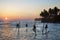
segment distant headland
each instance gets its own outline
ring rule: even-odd
[[[43,9],[45,10],[41,11],[40,16],[43,18],[35,18],[35,21],[40,21],[44,23],[46,22],[49,23],[60,23],[60,9],[57,7],[52,8],[54,9],[50,8],[47,10]]]

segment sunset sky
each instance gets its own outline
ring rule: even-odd
[[[7,18],[11,19],[14,18],[18,18],[19,17],[21,19],[33,19],[37,17],[39,17],[39,13],[44,9],[48,10],[49,8],[53,8],[54,6],[58,6],[56,7],[60,8],[60,0],[0,0],[0,18]]]

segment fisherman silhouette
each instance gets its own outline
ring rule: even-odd
[[[28,30],[27,31],[28,24],[26,24],[26,25],[26,33]]]
[[[21,25],[17,24],[16,27],[19,28],[20,26]]]
[[[35,34],[35,36],[37,36],[36,31],[36,25],[34,23],[33,28],[33,30]]]
[[[48,25],[46,24],[45,28],[46,32],[44,33],[48,33],[47,32]]]
[[[34,23],[33,30],[35,33],[35,37],[36,35],[36,25]]]
[[[28,24],[26,24],[26,27],[28,27]]]
[[[18,30],[19,33],[20,24],[18,23],[17,22],[16,27]]]

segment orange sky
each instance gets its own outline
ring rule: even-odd
[[[21,19],[33,19],[41,16],[39,16],[39,15],[42,10],[44,9],[48,10],[47,9],[55,7],[53,6],[58,6],[56,7],[60,8],[60,0],[59,1],[55,0],[50,1],[52,0],[0,0],[0,18],[6,19],[5,18],[7,17],[9,19],[18,19],[18,17]]]

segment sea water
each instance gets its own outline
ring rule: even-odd
[[[60,40],[60,24],[58,23],[47,23],[48,27],[48,31],[50,31],[48,33],[43,35],[42,32],[43,26],[43,24],[45,28],[46,23],[37,22],[33,21],[20,21],[20,24],[19,33],[18,30],[16,27],[16,24],[19,23],[15,21],[13,22],[9,22],[9,24],[4,24],[0,25],[0,40]],[[35,22],[36,24],[36,36],[33,30],[32,29]],[[28,27],[26,29],[26,24],[28,24]],[[2,23],[4,23],[3,21]],[[1,23],[0,22],[0,24],[1,24]],[[45,32],[45,29],[44,30]],[[27,31],[26,32],[26,30],[27,30]]]

